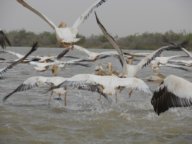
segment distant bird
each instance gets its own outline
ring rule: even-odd
[[[63,22],[57,27],[56,25],[43,14],[29,5],[26,1],[27,0],[16,0],[25,7],[33,12],[40,17],[46,22],[50,25],[51,28],[55,30],[57,40],[59,44],[63,47],[72,47],[70,46],[74,44],[72,43],[75,43],[81,39],[77,38],[78,30],[79,27],[81,23],[82,23],[87,19],[94,9],[98,8],[101,5],[108,0],[97,0],[81,15],[79,17],[72,26],[73,27],[69,27]],[[73,7],[72,10],[73,12]]]
[[[173,75],[168,75],[164,80],[159,86],[157,90],[155,91],[151,100],[151,105],[152,103],[155,112],[159,115],[164,112],[173,107],[187,107],[192,106],[192,83],[180,77]]]
[[[4,73],[5,73],[10,69],[11,69],[18,64],[25,60],[25,58],[26,58],[32,53],[37,50],[38,46],[38,44],[36,41],[32,46],[31,50],[25,55],[21,58],[7,66],[1,69],[0,70],[0,79],[2,77]]]
[[[123,52],[118,45],[113,37],[109,34],[105,28],[101,23],[95,11],[95,15],[97,23],[102,31],[104,35],[115,49],[116,49],[119,54],[120,61],[123,67],[122,73],[122,77],[135,77],[138,72],[143,68],[149,64],[155,57],[159,56],[162,52],[166,50],[181,49],[181,47],[176,45],[170,45],[161,47],[148,55],[141,60],[137,65],[129,64],[127,64],[126,60],[125,60]]]
[[[0,44],[3,49],[7,48],[6,47],[6,42],[10,47],[11,45],[11,44],[5,33],[4,34],[3,30],[0,29]]]

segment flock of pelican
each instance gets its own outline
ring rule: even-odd
[[[31,56],[32,53],[37,50],[38,42],[34,43],[28,53],[24,55],[6,49],[6,45],[11,46],[11,43],[4,32],[0,28],[0,44],[2,48],[2,52],[17,56],[16,60],[9,62],[10,64],[0,70],[0,77],[2,78],[5,73],[20,63],[27,63],[33,66],[36,71],[45,71],[51,69],[54,76],[49,77],[37,76],[29,77],[14,90],[2,98],[4,102],[15,93],[28,90],[37,87],[47,86],[52,93],[49,99],[49,104],[53,93],[58,94],[59,96],[64,96],[64,104],[67,105],[67,94],[68,88],[84,90],[98,93],[99,95],[104,97],[107,101],[111,103],[110,95],[116,96],[116,103],[117,101],[117,97],[124,89],[128,89],[128,95],[131,96],[133,91],[139,91],[148,95],[152,95],[151,103],[155,111],[158,115],[173,107],[185,107],[192,106],[192,96],[190,92],[192,91],[192,83],[182,78],[175,75],[171,75],[165,76],[160,73],[160,67],[164,66],[190,71],[190,67],[192,64],[191,60],[175,59],[185,57],[192,58],[192,54],[184,48],[184,42],[179,44],[171,43],[165,46],[163,46],[150,53],[138,53],[124,52],[118,45],[114,38],[109,34],[104,26],[99,19],[96,12],[95,13],[96,21],[103,34],[115,50],[113,51],[97,52],[93,52],[76,44],[80,40],[77,37],[79,27],[89,16],[97,8],[108,0],[97,0],[81,15],[78,18],[72,26],[73,27],[68,27],[63,21],[58,27],[42,13],[28,4],[26,0],[17,0],[19,4],[20,4],[34,13],[46,22],[55,32],[59,46],[65,48],[61,53],[56,56]],[[102,65],[95,67],[95,74],[77,74],[71,77],[61,77],[57,76],[58,72],[66,66],[69,65],[79,65],[86,68],[92,65],[92,63],[100,59],[104,59],[110,57],[118,59],[122,67],[119,71],[113,69],[112,62],[108,64],[107,68],[103,68]],[[147,66],[151,67],[155,76],[144,79],[137,77],[138,72],[141,72]],[[84,58],[78,58],[78,56],[69,56],[72,60],[65,61],[61,60],[64,57],[68,57],[65,55],[71,53],[75,50],[85,53],[88,56]],[[180,50],[187,55],[177,55],[166,57],[160,56],[163,52],[170,50]],[[156,81],[161,82],[159,86],[153,93],[145,81]],[[134,61],[136,57],[143,57],[136,65]]]

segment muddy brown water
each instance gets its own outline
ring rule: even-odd
[[[152,144],[182,144],[191,144],[192,140],[192,108],[174,108],[158,116],[154,113],[153,108],[150,102],[152,96],[137,92],[133,92],[132,97],[128,97],[127,91],[123,91],[118,98],[118,102],[110,104],[103,98],[98,102],[99,95],[96,93],[75,90],[71,90],[68,92],[67,107],[64,107],[63,102],[52,99],[50,105],[48,105],[48,98],[51,93],[45,93],[45,88],[35,88],[25,92],[16,93],[4,103],[0,102],[0,144],[75,144],[126,144],[130,143],[135,144],[145,143]],[[49,71],[42,73],[34,71],[31,65],[25,64],[21,64],[16,67],[5,74],[5,78],[0,81],[0,99],[14,89],[26,79],[32,76],[51,76],[51,72]],[[60,71],[59,76],[68,77],[72,76],[78,73],[93,73],[95,65],[112,61],[115,69],[119,69],[120,66],[117,60],[113,58],[109,58],[104,60],[100,60],[94,63],[92,67],[88,68],[78,67],[80,66],[68,67],[64,70]],[[192,77],[191,73],[169,68],[162,68],[161,71],[165,74],[175,74],[184,77],[192,82]],[[53,55],[59,53],[63,49],[52,49],[43,48],[34,53],[34,55]],[[146,68],[138,74],[138,77],[144,77],[153,74],[149,68]],[[27,48],[8,48],[25,54],[27,52]],[[157,86],[157,84],[147,82],[152,90],[153,92]],[[14,56],[0,54],[0,56],[10,59],[14,59]],[[74,55],[84,56],[85,55],[78,52],[73,52]],[[168,55],[175,54],[178,52],[168,52]],[[93,49],[94,51],[98,51],[98,49]],[[1,67],[5,66],[1,63]]]

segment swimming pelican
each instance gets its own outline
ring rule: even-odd
[[[25,7],[33,12],[40,17],[51,26],[52,29],[54,29],[58,43],[63,47],[71,47],[72,44],[75,43],[80,40],[80,39],[76,37],[78,33],[78,28],[80,25],[82,23],[87,19],[94,9],[98,8],[101,5],[108,0],[97,0],[81,15],[80,16],[71,27],[66,26],[66,24],[62,23],[58,27],[50,20],[43,14],[29,5],[26,1],[27,0],[16,0]]]
[[[137,65],[127,64],[126,60],[125,60],[123,52],[118,45],[113,37],[109,34],[105,28],[101,23],[97,16],[96,12],[95,11],[95,15],[97,23],[102,31],[104,35],[115,49],[116,49],[119,54],[120,61],[123,67],[122,73],[122,77],[135,77],[138,72],[143,68],[149,64],[155,57],[159,56],[162,52],[166,50],[181,49],[181,47],[177,45],[170,45],[161,47],[148,55],[141,60]]]
[[[109,75],[119,76],[119,73],[117,71],[113,70],[112,62],[111,64],[110,62],[108,63],[106,68],[102,68],[104,67],[101,65],[97,65],[94,70],[95,71],[95,75],[102,75],[100,76]]]
[[[21,58],[7,66],[1,69],[0,70],[0,76],[1,78],[3,74],[7,72],[7,71],[15,66],[20,63],[24,60],[26,59],[24,58],[26,58],[32,53],[37,50],[38,45],[37,41],[36,43],[34,43],[32,47],[28,53]]]
[[[167,111],[169,108],[176,107],[187,107],[192,106],[192,93],[191,95],[192,87],[192,83],[180,77],[173,75],[168,75],[160,85],[156,91],[155,91],[151,100],[151,105],[152,103],[155,112],[159,115],[163,112]]]
[[[0,29],[0,44],[3,49],[7,48],[6,47],[6,42],[10,47],[11,45],[11,44],[5,33],[4,34],[3,30]]]

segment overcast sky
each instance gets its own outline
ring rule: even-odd
[[[109,0],[96,10],[101,21],[112,35],[125,36],[132,34],[140,34],[144,32],[164,32],[170,30],[177,32],[186,31],[187,33],[192,31],[192,0]],[[24,29],[38,33],[44,31],[48,31],[53,32],[52,28],[36,15],[27,9],[22,6],[15,0],[0,0],[0,28],[6,31]],[[79,15],[91,5],[95,0],[27,0],[32,6],[42,12],[51,20],[57,25],[62,21],[65,21],[68,25],[72,25]],[[96,23],[93,13],[79,28],[79,33],[89,37],[92,34],[102,34]]]

